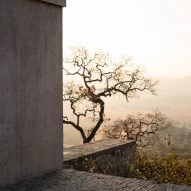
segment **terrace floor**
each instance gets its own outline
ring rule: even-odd
[[[91,173],[85,172],[81,172],[70,170],[63,169],[63,170],[47,174],[41,177],[28,180],[22,181],[16,184],[10,185],[5,188],[0,188],[0,191],[191,191],[191,187],[172,185],[174,184],[158,184],[152,181],[147,181],[128,178],[117,177]]]
[[[21,181],[15,184],[9,185],[3,188],[0,187],[0,191],[191,191],[191,187],[185,186],[180,186],[172,184],[157,184],[156,182],[152,181],[139,180],[130,178],[125,178],[114,176],[105,175],[93,173],[83,172],[67,169],[62,170],[46,174],[40,177]],[[106,140],[108,141],[100,141],[90,144],[81,145],[68,148],[64,149],[64,162],[70,161],[82,156],[96,156],[104,154],[116,149],[123,149],[124,147],[131,146],[135,143],[132,141],[122,141],[118,140],[112,141]]]

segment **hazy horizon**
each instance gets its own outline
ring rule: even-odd
[[[106,0],[80,0],[71,0],[67,2],[67,8],[63,10],[63,42],[64,54],[69,47],[78,45],[82,45],[92,50],[100,49],[109,52],[111,55],[119,57],[126,55],[132,58],[133,63],[143,66],[148,74],[154,76],[160,76],[181,77],[191,75],[191,56],[190,52],[191,48],[191,27],[190,23],[191,17],[191,1],[187,0],[162,0],[158,1],[146,0],[121,0],[117,1],[113,0],[108,1]]]
[[[132,59],[132,63],[142,66],[145,70],[147,75],[161,80],[158,90],[158,97],[144,95],[139,99],[132,100],[128,104],[124,104],[123,101],[119,104],[115,104],[115,98],[107,108],[107,113],[112,116],[116,116],[120,108],[121,117],[126,116],[126,112],[132,112],[141,111],[139,112],[151,111],[157,108],[166,114],[168,117],[186,124],[191,123],[191,91],[189,87],[191,83],[191,27],[190,23],[191,17],[191,1],[187,0],[162,0],[158,1],[148,0],[109,0],[71,0],[67,2],[67,8],[63,10],[63,49],[64,57],[71,46],[84,46],[90,50],[100,50],[105,51],[115,57],[119,57],[127,55]],[[65,143],[70,144],[80,139],[77,131],[67,127],[65,130]],[[64,77],[64,83],[68,79]]]
[[[144,93],[139,98],[130,100],[130,102],[127,102],[121,97],[116,96],[112,98],[106,100],[106,104],[105,106],[106,112],[106,116],[114,120],[120,118],[124,119],[127,115],[131,113],[148,112],[152,112],[156,110],[160,111],[166,115],[169,119],[179,123],[187,127],[191,127],[191,90],[189,87],[191,83],[191,75],[183,78],[164,78],[160,77],[160,82],[158,88],[158,95],[154,96],[150,94]],[[64,125],[64,140],[65,146],[69,146],[79,144],[83,143],[82,142],[79,132],[71,126]],[[64,104],[64,113],[69,113],[70,107],[66,107]],[[86,122],[85,127],[92,125]]]

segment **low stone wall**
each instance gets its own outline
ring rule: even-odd
[[[87,165],[87,169],[94,168],[94,171],[97,168],[105,170],[106,164],[107,166],[106,174],[119,175],[117,174],[121,172],[120,171],[118,164],[119,161],[124,160],[126,166],[128,165],[127,163],[131,161],[133,157],[136,150],[136,146],[135,141],[129,140],[121,140],[114,139],[110,140],[103,140],[92,143],[76,146],[64,149],[64,162],[65,168],[72,168],[79,170],[83,169],[82,170],[86,169],[85,165]]]

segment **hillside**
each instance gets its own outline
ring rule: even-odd
[[[147,93],[142,94],[139,99],[134,99],[127,103],[126,103],[124,99],[119,99],[119,97],[114,97],[116,98],[112,99],[112,105],[108,99],[107,103],[108,101],[107,107],[107,111],[108,115],[110,115],[116,118],[121,117],[125,117],[127,113],[132,112],[147,112],[152,111],[157,109],[163,112],[169,117],[173,120],[179,121],[185,123],[191,123],[191,91],[190,87],[191,81],[191,76],[187,76],[189,77],[179,78],[175,78],[175,79],[164,77],[157,78],[158,81],[159,79],[159,84],[157,88],[157,96],[154,96]],[[119,116],[118,110],[122,111]]]
[[[118,118],[125,118],[127,114],[131,113],[144,112],[151,112],[157,109],[164,113],[171,119],[185,125],[186,126],[190,126],[191,122],[191,87],[190,89],[191,81],[191,75],[183,78],[176,78],[160,77],[156,79],[160,81],[157,90],[159,96],[154,96],[145,93],[139,97],[141,98],[131,100],[127,103],[125,100],[117,96],[113,98],[106,100],[106,116],[114,120]],[[65,144],[72,145],[81,143],[81,139],[78,132],[70,126],[65,126],[64,129],[65,141],[64,139]],[[69,108],[64,107],[64,112],[68,112]],[[86,123],[85,126],[87,127],[92,125]]]

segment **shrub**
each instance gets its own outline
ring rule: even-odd
[[[136,153],[134,160],[130,164],[128,159],[124,157],[118,158],[111,157],[106,160],[99,160],[84,158],[68,166],[65,166],[65,168],[72,168],[76,170],[92,172],[97,173],[108,174],[112,175],[132,178],[136,178],[148,180],[154,180],[160,183],[171,183],[191,186],[191,159],[184,159],[178,158],[178,156],[172,151],[162,156],[157,154],[150,155],[148,156],[145,152],[141,151]]]
[[[176,184],[180,184],[191,185],[191,159],[179,159],[177,155],[172,152],[168,152],[165,156],[161,156],[157,155],[152,157],[148,157],[145,153],[138,154],[135,159],[132,165],[131,166],[131,177],[147,179],[151,179],[156,181],[165,183],[168,182]]]

